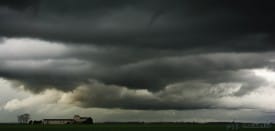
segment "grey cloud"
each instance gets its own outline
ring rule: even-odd
[[[255,105],[237,106],[237,108],[234,104],[227,101],[221,101],[219,100],[228,97],[236,97],[241,99],[239,92],[242,92],[242,88],[247,88],[242,85],[252,85],[255,83],[247,82],[234,82],[218,83],[214,84],[208,83],[201,81],[187,81],[185,82],[172,84],[167,86],[163,89],[157,92],[151,92],[145,89],[140,89],[136,90],[114,85],[108,85],[95,81],[90,81],[90,82],[80,86],[73,91],[71,93],[68,97],[67,102],[81,106],[86,107],[116,108],[123,109],[155,110],[178,110],[201,109],[213,109],[217,108],[224,109],[234,109],[232,108],[246,109],[255,108]]]
[[[66,46],[59,43],[50,42],[44,41],[37,39],[33,39],[35,40],[25,38],[17,39],[2,38],[0,42],[0,59],[3,60],[11,60],[38,59],[42,59],[59,58],[65,55],[69,52],[69,50]],[[51,53],[48,52],[50,51]]]
[[[0,6],[5,7],[13,8],[14,9],[19,10],[23,10],[27,8],[32,8],[37,7],[37,6],[40,1],[38,0],[26,0],[22,1],[18,0],[3,0],[0,2]]]
[[[150,0],[135,1],[131,0],[84,0],[80,2],[72,0],[48,1],[43,0],[35,1],[29,0],[25,1],[14,0],[0,2],[0,76],[5,78],[23,83],[27,89],[37,92],[50,88],[66,91],[73,91],[76,87],[89,83],[89,78],[104,83],[87,87],[101,95],[94,94],[97,101],[91,100],[90,96],[80,95],[76,97],[86,106],[95,106],[109,108],[116,107],[130,109],[185,109],[214,108],[219,105],[212,99],[221,97],[224,92],[220,91],[216,94],[206,91],[213,89],[221,83],[242,83],[241,89],[231,95],[241,97],[253,91],[266,84],[264,80],[250,73],[249,70],[257,68],[273,68],[274,46],[274,15],[273,2],[248,1],[186,1],[178,0],[172,1],[162,0],[158,1]],[[139,96],[134,90],[147,90],[152,96]],[[188,90],[190,94],[196,90],[204,92],[193,96],[186,97]],[[174,91],[170,91],[165,87],[176,85],[181,87],[173,87]],[[204,100],[196,99],[198,95],[205,96]],[[102,97],[104,94],[113,94],[109,97]],[[126,94],[120,97],[121,93],[126,90]],[[173,102],[173,94],[178,98]],[[187,102],[195,99],[197,102]],[[112,85],[108,89],[105,85]],[[181,97],[188,99],[182,101]],[[184,94],[174,94],[180,92]],[[160,95],[164,99],[159,99]]]
[[[275,55],[271,52],[267,53],[227,53],[191,54],[187,54],[175,51],[163,50],[153,50],[139,49],[133,50],[126,48],[114,48],[91,46],[62,46],[62,43],[54,43],[37,40],[16,39],[12,39],[3,43],[0,49],[6,57],[1,58],[0,67],[0,72],[1,76],[11,79],[20,80],[30,88],[37,91],[45,89],[49,87],[56,88],[63,90],[72,90],[80,83],[84,83],[90,78],[95,79],[107,84],[113,84],[121,86],[126,86],[133,89],[147,89],[151,91],[159,91],[169,84],[174,83],[193,80],[204,80],[211,83],[228,82],[232,81],[236,82],[255,80],[253,77],[243,78],[241,73],[237,74],[238,70],[260,68],[271,65],[270,59]],[[15,44],[8,41],[18,42],[19,41],[23,42],[27,40],[28,44],[22,45],[18,49],[14,48]],[[33,51],[26,47],[29,45],[36,46],[37,51]],[[248,87],[248,90],[256,88],[258,84],[254,83],[255,87]],[[7,49],[19,52],[19,54],[14,54]],[[52,51],[49,55],[48,51]],[[37,44],[30,44],[32,43],[39,43]]]
[[[224,78],[225,82],[227,75],[230,76],[230,72],[228,75],[227,71],[233,71],[243,69],[247,69],[260,68],[265,66],[269,64],[268,59],[273,55],[269,54],[263,55],[254,54],[250,54],[218,53],[208,54],[185,56],[180,56],[159,58],[133,63],[128,64],[120,66],[119,68],[115,70],[115,77],[112,78],[110,74],[103,76],[102,80],[108,83],[112,83],[132,87],[149,89],[150,90],[157,90],[162,88],[168,84],[188,80],[205,80],[209,79],[219,81]],[[243,79],[239,79],[240,81]],[[230,78],[235,79],[236,78]]]
[[[119,86],[102,84],[96,81],[90,81],[89,84],[82,85],[71,92],[66,92],[66,93],[55,90],[49,90],[37,94],[27,95],[23,97],[17,96],[13,96],[13,99],[4,104],[0,113],[9,114],[13,116],[12,114],[31,110],[33,119],[38,119],[56,117],[71,117],[72,112],[81,112],[81,115],[92,115],[98,122],[101,121],[198,121],[202,122],[209,121],[231,121],[235,119],[239,121],[259,121],[274,120],[270,116],[271,113],[261,110],[263,108],[251,109],[257,107],[255,103],[257,99],[244,98],[246,107],[241,105],[231,106],[240,101],[243,101],[242,97],[234,97],[234,95],[239,89],[241,83],[230,83],[210,84],[198,81],[196,82],[188,82],[172,84],[168,86],[162,91],[155,93],[149,92],[145,90],[134,90]],[[13,90],[16,94],[25,93],[29,94],[29,92],[15,90],[10,87],[0,89],[5,92]],[[233,97],[238,100],[232,101],[225,100],[222,98]],[[135,104],[140,106],[139,110],[135,110]],[[110,95],[107,95],[103,92],[110,92]],[[263,92],[261,91],[256,93],[252,93],[253,95]],[[75,107],[77,105],[84,106],[82,107]],[[273,110],[272,106],[267,106],[270,108]],[[94,108],[96,107],[106,107],[104,108]],[[204,102],[201,106],[200,102]],[[272,100],[269,101],[273,104]],[[4,121],[2,118],[0,121]],[[250,100],[254,103],[249,102]],[[265,93],[261,95],[266,95]],[[200,97],[204,99],[199,99]]]
[[[160,93],[161,95],[152,93],[147,90],[133,90],[123,87],[116,86],[112,85],[107,85],[97,82],[93,82],[74,91],[72,96],[70,96],[72,103],[80,103],[80,106],[89,107],[117,108],[128,109],[141,109],[145,110],[152,109],[150,110],[161,109],[191,109],[210,108],[211,104],[208,103],[207,100],[200,99],[199,101],[189,101],[193,99],[199,96],[196,93],[191,96],[183,96],[182,94],[177,97],[180,99],[172,99],[168,96],[178,95],[170,93],[168,94]],[[193,93],[195,92],[189,91]],[[187,91],[189,90],[184,90]]]
[[[36,37],[51,40],[63,41],[77,43],[96,44],[100,45],[137,47],[148,48],[161,48],[180,49],[187,50],[192,49],[211,48],[207,50],[252,51],[273,50],[273,35],[272,31],[273,25],[272,19],[274,12],[268,3],[256,2],[249,2],[250,4],[243,2],[217,2],[217,6],[210,3],[212,2],[198,1],[194,2],[182,1],[158,1],[158,5],[155,1],[110,1],[106,0],[100,1],[83,1],[82,2],[68,1],[51,2],[47,1],[40,1],[37,16],[28,15],[28,11],[21,13],[7,12],[7,15],[1,15],[2,19],[0,29],[2,30],[1,34],[5,36],[15,36]],[[239,39],[248,35],[257,35],[260,34],[267,34],[267,37],[263,38],[264,44],[254,43],[253,45],[244,43],[239,43],[235,46],[230,44],[221,44]],[[148,24],[152,27],[147,31]],[[253,15],[256,11],[258,15]]]

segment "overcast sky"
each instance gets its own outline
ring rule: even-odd
[[[274,2],[268,0],[264,1],[238,0],[83,0],[60,0],[56,1],[42,0],[1,0],[0,5],[0,122],[9,122],[16,121],[16,115],[23,113],[30,113],[33,119],[52,118],[69,118],[76,114],[91,116],[97,121],[230,121],[234,120],[247,121],[275,122],[275,36],[275,17]]]

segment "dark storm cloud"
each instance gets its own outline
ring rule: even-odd
[[[172,1],[164,0],[84,0],[80,1],[72,0],[48,1],[44,0],[34,1],[30,0],[24,1],[13,0],[0,2],[0,76],[5,78],[23,83],[27,89],[37,92],[50,88],[66,91],[74,91],[79,85],[86,85],[87,90],[91,95],[82,92],[74,97],[76,101],[81,101],[82,105],[95,107],[137,109],[188,109],[211,108],[219,107],[219,103],[212,100],[222,98],[221,94],[229,90],[221,88],[224,92],[213,93],[208,91],[221,84],[240,83],[241,87],[234,93],[228,95],[239,97],[247,94],[266,84],[266,81],[252,73],[248,70],[259,68],[273,68],[274,48],[274,11],[272,1],[210,1],[200,0],[190,1],[176,0]],[[137,94],[133,92],[143,90],[152,95]],[[90,79],[97,80],[97,84],[88,85]],[[108,97],[103,94],[113,94]],[[121,96],[125,90],[127,94]],[[195,91],[202,91],[196,95]],[[198,100],[199,96],[205,96]],[[188,102],[192,100],[197,102]]]
[[[40,1],[38,0],[23,0],[25,1],[19,0],[3,0],[0,2],[0,6],[3,7],[7,7],[17,10],[23,10],[29,8],[37,8],[38,5]]]
[[[41,0],[38,5],[38,10],[35,10],[37,15],[29,15],[30,11],[23,11],[15,13],[11,11],[6,11],[7,14],[1,15],[1,33],[5,36],[15,36],[36,37],[45,39],[81,43],[90,43],[102,45],[117,45],[135,47],[164,48],[181,49],[186,49],[209,48],[213,50],[244,50],[248,51],[253,50],[258,50],[273,49],[273,23],[274,12],[271,1],[264,2],[256,1],[183,1],[180,0],[170,1],[163,0],[159,1],[150,0],[148,1],[126,1],[122,0],[118,1],[103,0],[85,1],[77,2],[72,0],[68,1],[45,1]],[[239,45],[222,44],[226,42],[257,34],[265,34],[264,40],[264,44],[255,43],[251,44],[237,44]],[[17,6],[24,7],[31,6],[33,2],[19,2]],[[16,6],[13,2],[7,4],[3,4],[3,6],[7,5]]]
[[[274,57],[274,53],[213,53],[207,54],[189,55],[175,51],[157,50],[157,52],[153,50],[146,50],[142,49],[130,50],[126,48],[115,48],[111,49],[107,48],[88,46],[81,47],[69,46],[64,47],[56,45],[53,48],[54,43],[43,43],[51,47],[43,46],[41,47],[37,46],[36,50],[42,49],[41,52],[29,52],[25,54],[21,50],[23,47],[16,51],[21,55],[14,56],[6,46],[12,46],[11,42],[16,43],[16,41],[6,41],[3,45],[2,55],[4,55],[3,60],[0,64],[1,70],[1,76],[12,79],[17,79],[23,81],[27,87],[38,91],[47,88],[56,88],[67,91],[72,90],[78,85],[82,83],[86,83],[88,79],[95,79],[107,84],[112,84],[122,86],[126,86],[132,89],[147,89],[151,91],[159,91],[169,84],[193,80],[202,80],[211,83],[234,82],[245,82],[250,80],[250,77],[244,79],[238,76],[229,72],[237,71],[244,69],[262,68],[268,65],[272,65],[269,59]],[[40,43],[35,40],[24,41],[24,39],[17,39],[23,43]],[[247,90],[251,90],[257,87],[249,86]],[[15,45],[9,48],[14,49]],[[51,54],[46,53],[51,50]],[[25,45],[28,46],[36,46],[34,45]],[[151,52],[155,55],[150,55]],[[44,45],[42,43],[37,45]]]
[[[151,90],[158,90],[170,83],[178,82],[186,80],[193,80],[191,79],[204,80],[209,78],[217,81],[215,82],[219,82],[223,81],[215,78],[223,78],[227,76],[224,76],[226,71],[232,71],[242,69],[246,69],[259,68],[263,67],[268,64],[269,55],[259,56],[255,54],[222,54],[216,53],[218,54],[207,54],[191,56],[179,56],[162,58],[158,58],[150,60],[140,61],[140,62],[123,65],[110,71],[104,76],[105,72],[100,72],[101,77],[97,78],[110,84],[114,84],[123,85],[135,88],[143,88]]]

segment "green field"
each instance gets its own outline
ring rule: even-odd
[[[69,131],[121,131],[227,131],[226,126],[227,125],[195,125],[175,124],[95,124],[93,125],[42,125],[0,125],[0,131],[60,131],[64,130]],[[275,130],[274,126],[273,128],[261,129],[248,129],[240,128],[239,131],[273,131]]]

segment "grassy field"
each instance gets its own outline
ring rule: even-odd
[[[92,125],[44,125],[46,126],[40,125],[0,125],[0,131],[64,131],[115,131],[226,131],[229,129],[226,129],[226,125],[194,125],[174,124],[96,124]],[[273,128],[261,129],[248,129],[240,128],[239,131],[273,131],[275,130],[274,126]]]

